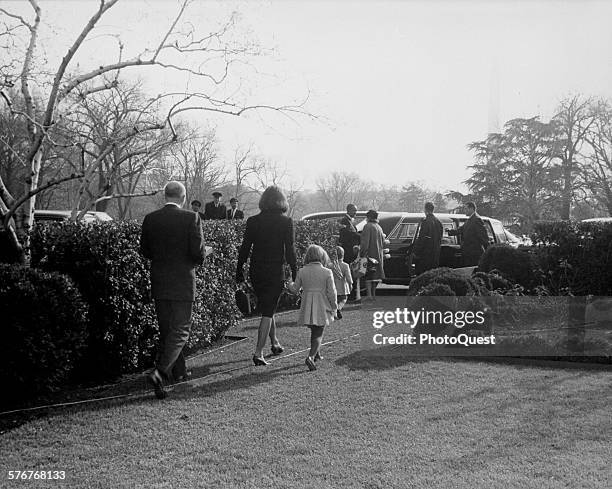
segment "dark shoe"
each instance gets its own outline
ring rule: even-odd
[[[263,357],[256,357],[255,354],[252,358],[253,362],[255,366],[264,366],[269,365],[269,361],[268,363]]]
[[[340,310],[337,310],[336,318],[338,319],[342,319],[343,315],[342,317],[342,314]]]
[[[323,360],[324,357],[321,356],[320,353],[317,352],[315,356],[314,357],[314,361],[316,362],[322,360]]]
[[[316,370],[317,368],[312,357],[310,357],[310,356],[306,358],[305,363],[309,370],[312,371]]]
[[[168,395],[164,387],[164,382],[162,377],[159,371],[156,369],[148,375],[148,381],[152,386],[154,390],[155,394],[158,399],[163,399]]]
[[[273,356],[277,356],[283,353],[284,349],[279,343],[277,346],[272,345],[271,347],[271,351]]]

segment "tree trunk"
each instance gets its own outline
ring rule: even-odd
[[[572,167],[571,163],[564,167],[564,187],[562,191],[562,197],[560,213],[560,218],[563,220],[570,220],[570,214],[572,195]]]

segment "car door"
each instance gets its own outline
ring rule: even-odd
[[[491,220],[490,223],[495,239],[495,243],[507,243],[508,241],[505,231],[501,222],[496,220]]]
[[[449,236],[447,231],[456,229],[460,224],[454,220],[447,221],[442,221],[443,229],[443,233],[441,243],[439,267],[443,267],[456,268],[461,267],[462,261],[462,256],[458,238],[457,236]]]
[[[408,261],[408,252],[412,245],[418,229],[420,221],[415,218],[411,218],[404,217],[392,230],[387,237],[390,243],[389,250],[390,258],[385,261],[384,265],[385,269],[386,281],[408,281],[413,274],[411,271],[411,265]]]

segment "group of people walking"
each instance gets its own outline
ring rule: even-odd
[[[249,259],[249,278],[256,296],[261,317],[252,361],[257,366],[269,365],[262,352],[269,338],[272,355],[279,355],[285,350],[278,339],[275,317],[278,301],[283,290],[302,295],[298,323],[310,328],[310,349],[305,363],[309,370],[316,370],[316,363],[323,358],[320,353],[324,328],[343,316],[341,311],[353,288],[353,275],[348,265],[358,259],[367,261],[365,279],[368,298],[374,299],[377,284],[384,279],[385,236],[378,222],[378,213],[373,210],[367,211],[365,224],[360,234],[355,227],[356,206],[349,203],[346,214],[340,221],[340,245],[333,250],[331,259],[320,245],[312,244],[307,248],[301,270],[297,269],[293,220],[285,215],[288,209],[287,200],[278,187],[268,187],[259,200],[260,213],[247,219],[245,233],[240,247],[236,269],[236,284],[245,282],[244,266]],[[147,215],[142,224],[141,253],[151,261],[151,286],[160,333],[160,345],[154,368],[148,378],[158,398],[165,398],[167,383],[187,378],[183,349],[189,337],[193,304],[195,297],[195,268],[204,262],[205,254],[201,219],[213,219],[210,208],[221,217],[220,192],[214,192],[215,201],[208,204],[203,215],[192,206],[193,212],[183,209],[187,192],[180,182],[171,181],[164,188],[165,206]],[[437,266],[442,230],[440,222],[433,214],[433,203],[425,206],[425,215],[414,251],[420,259],[420,268]],[[468,244],[475,234],[474,243],[481,241],[480,231],[474,232],[480,219],[471,217],[457,232]],[[226,219],[239,219],[234,207],[224,211]],[[285,277],[285,264],[289,266],[291,278]]]

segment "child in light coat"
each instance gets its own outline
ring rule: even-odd
[[[311,345],[308,357],[306,358],[305,363],[310,370],[316,370],[315,361],[322,359],[320,352],[324,328],[333,322],[338,307],[337,300],[337,294],[332,271],[324,266],[330,261],[326,252],[319,245],[309,245],[304,258],[304,265],[298,272],[295,282],[288,285],[288,289],[296,294],[302,291],[301,304],[297,323],[306,326],[311,329]]]
[[[347,301],[348,296],[351,292],[353,285],[353,281],[349,265],[343,261],[344,257],[344,249],[338,245],[332,254],[332,259],[329,267],[332,271],[337,292],[337,300],[338,304],[337,319],[341,319],[342,317],[341,311]]]

